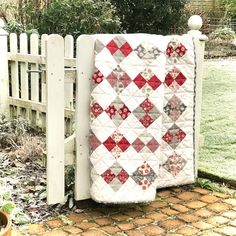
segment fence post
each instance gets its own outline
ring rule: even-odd
[[[0,114],[5,114],[8,118],[9,116],[9,84],[8,65],[8,49],[7,45],[8,41],[8,33],[1,27],[4,27],[4,23],[2,22],[1,21],[0,28]]]
[[[204,137],[200,135],[200,127],[201,115],[202,93],[202,87],[203,71],[204,55],[205,47],[205,43],[208,39],[207,36],[203,35],[200,30],[202,26],[202,19],[199,15],[194,15],[190,17],[188,21],[188,25],[190,29],[190,31],[188,31],[188,34],[192,35],[194,39],[196,58],[196,83],[195,87],[196,91],[195,104],[195,153],[196,157],[195,166],[195,177],[197,177],[198,166],[197,163],[199,149],[200,143],[203,143],[203,139]]]
[[[46,101],[47,105],[46,116],[46,128],[47,150],[47,200],[48,204],[53,204],[60,203],[64,202],[65,189],[64,170],[64,39],[59,35],[52,34],[48,37],[46,41],[46,94],[47,92]]]

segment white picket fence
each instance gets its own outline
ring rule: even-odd
[[[63,202],[65,194],[64,171],[65,165],[70,165],[75,164],[75,199],[80,200],[89,198],[89,189],[90,185],[88,156],[89,154],[88,139],[89,129],[89,103],[90,81],[93,69],[94,37],[86,35],[81,36],[77,39],[75,48],[73,36],[69,35],[64,38],[58,35],[41,35],[33,34],[28,38],[26,34],[17,35],[13,33],[8,36],[6,32],[0,28],[0,113],[3,113],[10,117],[22,116],[30,121],[31,125],[46,129],[47,149],[47,203],[52,204]],[[195,41],[197,57],[197,106],[199,116],[196,121],[196,139],[198,142],[199,136],[201,97],[201,84],[205,37],[200,33],[201,23],[197,17],[189,21],[190,31],[188,32],[195,37]],[[66,134],[70,137],[65,138]]]

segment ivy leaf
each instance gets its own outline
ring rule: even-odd
[[[16,206],[12,203],[7,203],[2,206],[2,210],[8,214],[11,214],[15,207]]]

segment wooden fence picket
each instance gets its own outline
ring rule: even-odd
[[[46,76],[47,90],[47,133],[46,131],[47,139],[47,200],[48,204],[52,204],[62,202],[64,201],[65,186],[64,179],[64,40],[61,36],[57,35],[50,35],[46,42],[46,68],[47,72]]]
[[[43,70],[46,68],[42,67],[42,71],[41,84],[41,101],[44,105],[46,102],[46,71]],[[46,54],[46,40],[48,37],[48,35],[47,34],[43,34],[41,37],[41,56],[45,56]]]

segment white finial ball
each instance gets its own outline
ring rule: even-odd
[[[190,17],[188,21],[188,25],[191,30],[200,30],[200,27],[201,29],[203,23],[202,18],[198,15],[194,15]]]

